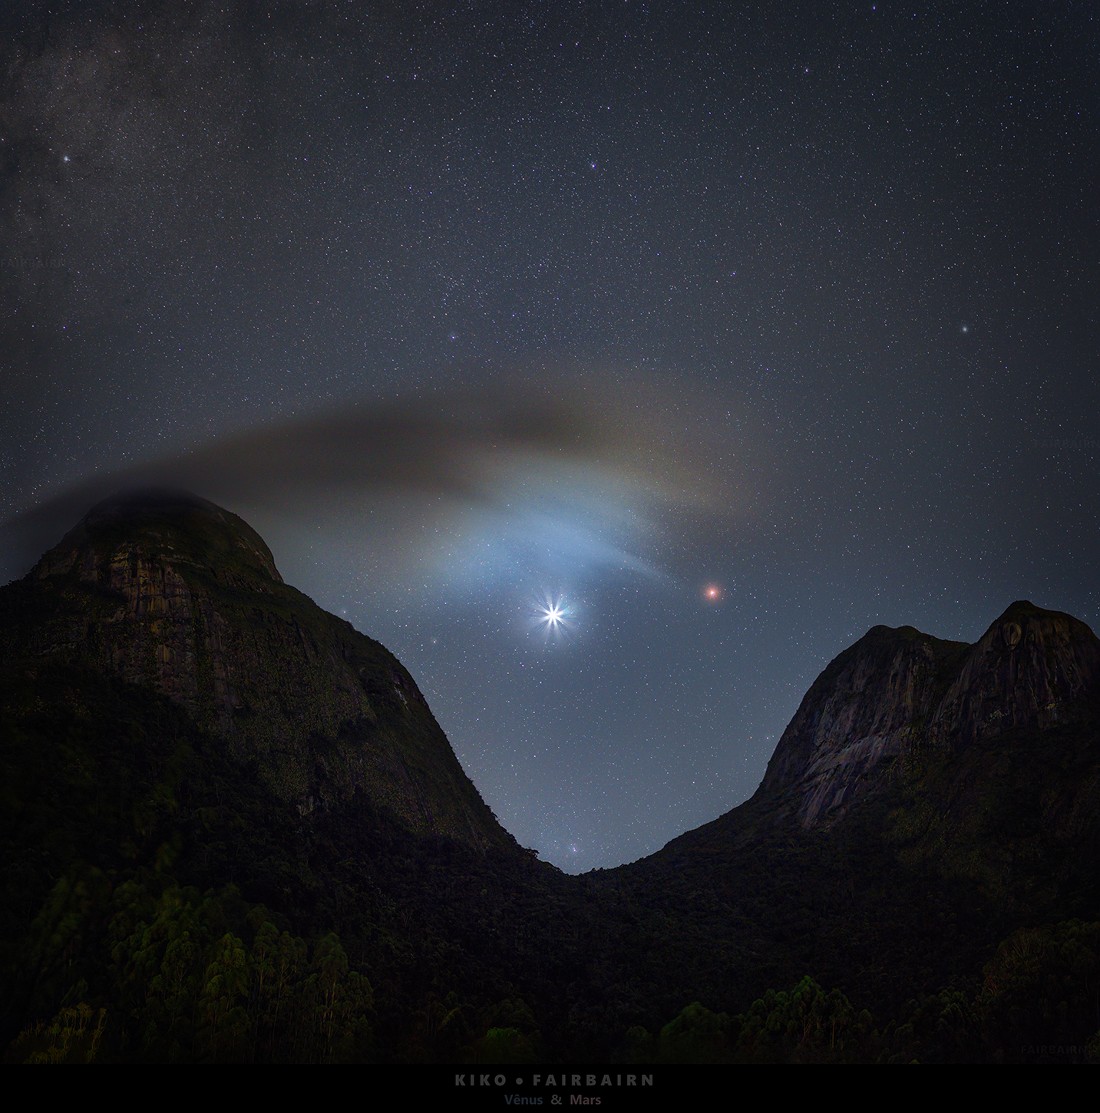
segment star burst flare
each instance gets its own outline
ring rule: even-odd
[[[548,637],[559,637],[567,633],[571,625],[572,611],[564,596],[548,594],[535,603],[533,617],[534,625]]]

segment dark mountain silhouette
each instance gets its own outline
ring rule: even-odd
[[[618,871],[629,891],[660,889],[672,904],[694,902],[698,916],[717,920],[722,910],[769,929],[766,956],[784,948],[787,967],[805,968],[886,1014],[897,1016],[927,1000],[943,1004],[933,991],[946,985],[965,987],[966,1009],[953,1012],[951,1039],[968,1047],[959,1057],[1028,1058],[1034,1049],[1070,1045],[1084,1059],[1087,1040],[1100,1029],[1100,1014],[1084,1001],[1100,987],[1100,935],[1076,948],[1080,922],[1096,927],[1100,899],[1100,644],[1088,626],[1069,616],[1017,601],[972,645],[940,641],[911,628],[876,627],[833,661],[813,684],[776,748],[760,788],[749,801],[711,823],[676,838],[656,855]],[[1055,1002],[1041,999],[1040,984],[1048,976],[1067,932],[1080,959],[1081,980]],[[989,970],[1002,952],[1028,970],[1025,989],[1003,973],[1012,1004],[999,998]],[[1001,1006],[1021,1020],[1019,1032],[979,1037],[983,1008],[1000,1017]],[[1050,1015],[1076,1007],[1084,1018],[1071,1040]]]
[[[101,503],[22,579],[0,590],[0,1002],[8,1060],[295,1061],[732,1061],[1085,1060],[1100,1054],[1100,737],[1100,643],[1080,621],[1015,602],[974,646],[942,641],[912,629],[877,627],[830,664],[807,693],[752,800],[635,864],[572,878],[537,860],[503,831],[464,774],[411,677],[390,653],[282,582],[266,545],[241,519],[191,495],[161,490]]]
[[[760,792],[774,810],[790,809],[804,827],[827,825],[842,817],[855,803],[884,783],[883,773],[897,760],[903,762],[924,750],[957,750],[1017,730],[1038,732],[1091,720],[1100,688],[1100,644],[1087,626],[1068,615],[1041,610],[1027,601],[1012,604],[974,646],[942,641],[907,626],[897,630],[877,626],[828,666],[809,691],[771,759]]]
[[[266,788],[301,815],[356,803],[389,813],[412,831],[445,835],[480,849],[511,843],[463,772],[410,675],[389,652],[284,583],[263,540],[238,517],[191,495],[160,490],[113,499],[98,505],[8,593],[3,638],[8,659],[26,655],[30,669],[38,663],[96,672],[167,699],[207,735],[221,740],[227,754],[250,763]]]

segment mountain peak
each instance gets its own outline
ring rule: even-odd
[[[877,625],[832,661],[814,682],[780,740],[771,759],[758,794],[772,799],[783,814],[793,813],[805,827],[825,821],[858,793],[873,769],[891,764],[909,743],[916,709],[930,702],[942,688],[942,668],[958,651],[959,643],[943,641],[908,626],[893,628]]]
[[[935,741],[963,744],[991,737],[1010,729],[1043,729],[1091,714],[1100,684],[1100,643],[1086,624],[1066,613],[1041,608],[1024,599],[1011,604],[970,649],[929,724]]]
[[[894,761],[921,747],[960,747],[1013,730],[1041,731],[1094,715],[1100,695],[1100,643],[1086,624],[1068,615],[1021,600],[1012,603],[974,645],[937,639],[906,625],[896,629],[877,625],[829,664],[812,686],[776,747],[757,797],[770,802],[779,815],[793,815],[805,827],[827,825],[842,816],[855,801],[876,788]]]
[[[1019,644],[1029,632],[1034,636],[1050,635],[1055,630],[1061,631],[1064,636],[1087,637],[1092,635],[1086,624],[1066,613],[1042,608],[1027,600],[1017,600],[1010,605],[991,625],[979,643],[998,636],[1008,648],[1012,648]]]
[[[247,764],[279,802],[304,819],[315,812],[347,810],[394,817],[413,833],[447,836],[478,848],[514,846],[467,778],[411,676],[390,652],[282,581],[266,543],[240,517],[188,492],[157,489],[122,493],[98,504],[23,578],[0,592],[0,652],[30,675],[61,669],[96,691],[121,681],[137,697],[168,700],[232,760]]]
[[[82,580],[102,578],[113,564],[154,560],[201,569],[226,582],[250,581],[255,588],[266,580],[283,584],[270,550],[257,532],[237,516],[189,492],[165,488],[148,488],[118,493],[94,506],[64,538],[39,561],[31,575],[40,579],[75,571]]]

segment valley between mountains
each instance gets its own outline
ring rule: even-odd
[[[974,645],[942,640],[909,627],[875,627],[821,672],[777,745],[759,790],[745,803],[634,864],[568,877],[514,842],[466,776],[413,678],[390,652],[282,581],[266,543],[240,518],[191,494],[145,490],[98,504],[23,578],[0,589],[0,886],[0,1041],[6,1061],[468,1063],[1071,1062],[1100,1060],[1100,645],[1083,621],[1021,601],[1010,604]]]

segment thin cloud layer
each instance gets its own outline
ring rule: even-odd
[[[4,524],[7,575],[18,575],[96,502],[117,491],[156,485],[188,489],[280,531],[280,525],[311,523],[357,549],[375,575],[393,583],[410,574],[484,580],[516,566],[542,565],[548,572],[582,571],[610,566],[656,572],[652,542],[665,523],[680,511],[707,512],[729,506],[728,485],[707,463],[705,421],[699,416],[699,440],[690,448],[663,435],[651,390],[641,382],[631,387],[629,403],[591,402],[582,389],[492,388],[415,400],[358,406],[342,412],[280,423],[209,442],[196,450],[83,482]]]

